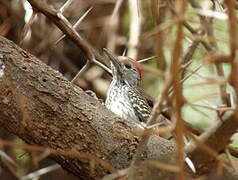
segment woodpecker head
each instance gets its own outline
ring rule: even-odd
[[[111,68],[112,72],[113,80],[130,85],[131,87],[135,87],[139,86],[141,80],[142,74],[143,76],[142,68],[139,62],[136,61],[128,57],[122,56],[120,56],[116,57],[112,54],[106,49],[104,49],[105,54],[107,55],[111,63]]]

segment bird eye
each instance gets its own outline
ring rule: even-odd
[[[129,64],[125,64],[125,66],[126,68],[131,69],[133,67]]]

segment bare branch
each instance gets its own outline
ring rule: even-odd
[[[201,26],[205,31],[209,38],[208,39],[210,42],[212,49],[211,51],[208,51],[213,54],[218,51],[218,47],[217,42],[213,40],[211,42],[211,39],[215,39],[214,34],[213,22],[213,18],[212,17],[208,17],[200,15]],[[223,105],[227,106],[230,104],[228,98],[226,90],[226,85],[220,85],[219,87],[221,100]],[[223,78],[225,77],[223,69],[222,64],[215,63],[215,67],[219,76]],[[190,2],[193,8],[202,9],[199,4],[195,1],[194,0],[190,0]],[[210,8],[211,9],[214,11],[215,9],[214,3]],[[208,7],[203,8],[204,9]],[[211,3],[213,3],[212,1]]]

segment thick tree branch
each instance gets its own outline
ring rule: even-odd
[[[131,134],[131,127],[118,117],[108,110],[97,101],[86,94],[78,87],[72,84],[64,78],[60,73],[55,71],[34,57],[18,47],[13,43],[4,38],[0,37],[0,125],[21,138],[29,144],[35,144],[44,147],[56,150],[51,156],[68,171],[83,179],[97,179],[117,169],[127,168],[130,163],[138,141],[136,137]],[[174,144],[169,141],[157,136],[151,136],[147,148],[144,154],[145,159],[160,160],[165,163],[169,162],[175,150]],[[77,157],[67,156],[62,151],[79,153]],[[161,171],[157,170],[152,172],[159,176]],[[162,177],[169,173],[165,172]],[[151,167],[147,169],[155,169]]]

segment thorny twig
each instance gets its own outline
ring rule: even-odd
[[[204,41],[203,44],[207,50],[211,51],[212,48],[206,43]],[[226,126],[224,125],[221,129]],[[221,147],[223,144],[222,142]],[[193,34],[195,32],[194,30]],[[234,132],[230,133],[233,134],[233,133]],[[221,132],[220,136],[222,134]],[[145,142],[144,146],[146,144]],[[162,93],[163,94],[164,90]],[[219,130],[220,132],[220,127]],[[163,97],[163,95],[161,96]],[[162,97],[161,99],[163,99]],[[158,107],[157,105],[156,107]],[[157,111],[159,112],[161,111]],[[153,114],[153,112],[151,113]],[[153,117],[153,115],[151,116]],[[160,104],[160,103],[159,102],[159,104]],[[158,113],[158,114],[159,114],[160,113]],[[143,142],[143,141],[142,140],[142,142]],[[208,159],[207,158],[207,160],[208,160]]]
[[[197,30],[195,29],[189,24],[185,21],[183,23],[185,27],[191,34],[195,35],[199,35],[199,33],[200,29]],[[207,51],[211,51],[212,49],[212,47],[205,41],[201,41],[201,43]],[[172,13],[176,16],[178,16],[178,14],[174,9],[174,8],[170,3],[169,5],[171,6],[169,6]]]
[[[225,123],[219,122],[218,124],[213,126],[210,131],[209,129],[205,134],[201,135],[201,142],[208,144],[212,149],[214,149],[219,152],[223,149],[229,140],[230,138],[234,133],[237,128],[233,121],[232,123],[232,120],[229,120]],[[231,57],[235,57],[236,43],[236,25],[235,14],[230,12],[229,15],[230,13],[229,17],[232,20],[228,21],[233,23],[229,23],[230,29],[230,34],[231,53]],[[190,153],[192,159],[195,164],[205,164],[211,159],[206,156],[204,156],[204,152],[198,151]],[[233,67],[234,71],[235,72],[231,73],[231,79],[233,78],[234,87],[238,87],[237,83],[234,77],[236,76],[232,73],[235,73],[236,65],[234,62],[232,67]],[[212,50],[207,43],[205,47],[209,47],[210,48],[205,48],[210,51]],[[218,145],[217,142],[220,142],[220,138],[221,139],[225,140],[220,143]],[[234,11],[232,8],[233,6],[230,5],[230,11]],[[223,132],[226,132],[226,135],[224,136]],[[203,137],[206,136],[206,141]],[[185,148],[188,149],[189,146]],[[196,149],[195,147],[194,150]]]
[[[74,30],[75,28],[76,30],[79,25],[84,19],[92,9],[92,7],[88,9],[78,20],[73,26]],[[67,36],[65,34],[59,38],[55,43],[55,44],[59,43],[62,39],[65,39],[63,38]],[[71,1],[68,1],[64,4],[66,4]],[[60,12],[63,13],[63,12],[60,8]]]
[[[213,54],[218,51],[218,46],[216,41],[214,41],[215,37],[214,39],[213,23],[213,18],[205,17],[200,15],[199,17],[200,17],[201,26],[202,26],[209,38],[207,39],[213,39],[212,41],[210,40],[210,44],[212,48],[213,49],[208,51]],[[230,104],[227,97],[226,86],[227,85],[220,85],[219,87],[221,99],[222,100],[222,104],[227,106]],[[224,77],[224,72],[221,64],[217,64],[217,62],[215,65],[217,72],[219,76],[220,77]],[[201,9],[201,7],[196,1],[192,0],[190,0],[190,2],[193,8]],[[212,10],[215,10],[215,6],[213,0],[212,3]]]
[[[42,13],[46,16],[65,34],[83,51],[87,59],[89,64],[94,63],[101,67],[110,74],[111,74],[111,72],[109,68],[103,64],[104,63],[106,58],[102,56],[75,30],[69,21],[65,18],[60,10],[58,11],[48,6],[44,2],[40,1],[41,2],[34,0],[28,0],[28,1],[31,5],[35,11],[38,11]],[[75,77],[73,83],[77,79],[80,74],[79,72]]]

